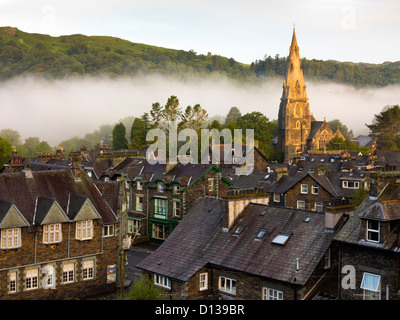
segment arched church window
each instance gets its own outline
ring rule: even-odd
[[[323,131],[320,136],[319,143],[319,149],[323,149],[328,142],[329,141],[328,137],[328,133],[327,135],[326,131]]]
[[[298,79],[296,82],[295,89],[297,94],[300,94],[300,85]]]
[[[296,128],[300,128],[300,121],[297,121],[296,124]]]

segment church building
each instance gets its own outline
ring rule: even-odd
[[[342,134],[339,129],[334,131],[326,121],[316,121],[310,111],[310,107],[306,90],[306,86],[303,74],[302,63],[299,52],[295,31],[293,29],[293,33],[288,62],[286,77],[283,83],[283,90],[279,108],[278,121],[278,135],[277,148],[279,152],[283,153],[285,162],[290,160],[304,152],[312,150],[324,150],[327,143],[336,135],[344,139]]]

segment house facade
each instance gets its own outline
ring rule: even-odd
[[[0,254],[0,297],[5,300],[44,299],[75,299],[115,291],[116,287],[118,251],[118,240],[116,231],[118,223],[117,217],[102,197],[98,189],[85,175],[74,175],[71,170],[51,170],[36,172],[25,170],[24,172],[0,175],[0,229],[1,233]]]

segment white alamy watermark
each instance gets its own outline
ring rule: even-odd
[[[247,175],[252,173],[254,168],[254,129],[246,129],[245,137],[246,141],[244,149],[242,129],[234,129],[233,140],[231,130],[227,129],[220,130],[214,129],[201,129],[200,141],[196,130],[188,128],[178,131],[178,127],[176,121],[168,122],[168,128],[166,131],[159,128],[148,130],[146,138],[147,142],[156,141],[146,150],[146,155],[147,161],[151,164],[159,163],[164,164],[168,163],[175,164],[179,162],[183,164],[191,163],[196,164],[201,163],[202,164],[217,164],[221,163],[228,164],[235,164],[235,175]],[[199,145],[200,147],[200,162],[199,161]],[[178,149],[178,143],[183,143]]]

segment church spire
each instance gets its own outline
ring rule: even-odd
[[[299,53],[299,48],[297,43],[297,39],[295,29],[294,27],[293,30],[292,41],[289,49],[290,51],[287,68],[286,78],[284,82],[282,99],[287,99],[308,100],[305,89],[306,87],[304,79],[303,74],[301,59]]]

